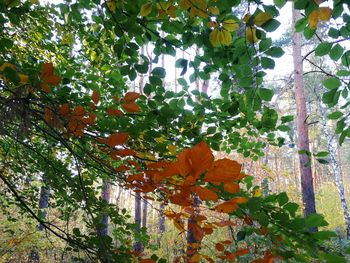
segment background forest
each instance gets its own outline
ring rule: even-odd
[[[267,262],[350,262],[350,216],[348,208],[350,185],[349,66],[350,11],[348,1],[298,0],[294,1],[276,0],[133,0],[88,0],[72,1],[0,0],[0,262]]]

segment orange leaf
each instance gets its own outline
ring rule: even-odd
[[[215,248],[219,251],[224,251],[225,249],[224,245],[221,243],[217,243],[215,246]]]
[[[247,199],[243,197],[238,197],[222,203],[218,205],[215,207],[213,208],[217,211],[225,213],[231,213],[235,211],[238,207],[237,203],[238,204],[243,203],[247,201]]]
[[[99,104],[98,103],[100,99],[100,93],[99,92],[94,90],[92,94],[91,98],[95,104]]]
[[[190,197],[189,194],[190,193],[186,191],[182,191],[182,192],[175,194],[174,195],[170,197],[171,202],[178,205],[183,206],[188,206],[192,205],[193,201]]]
[[[199,198],[204,201],[217,201],[218,199],[218,198],[217,194],[213,191],[209,189],[199,186],[194,186],[193,188],[192,186],[192,191],[193,191],[198,194]]]
[[[83,123],[92,125],[95,121],[96,117],[97,116],[93,113],[89,113],[89,117],[87,118],[85,118],[81,121],[83,121]]]
[[[107,110],[107,114],[110,116],[122,116],[123,114],[123,112],[118,109],[114,109],[108,108]]]
[[[85,114],[86,112],[84,107],[79,105],[75,107],[73,111],[73,115],[76,117],[82,118]]]
[[[191,222],[193,223],[188,223],[188,228],[190,232],[191,230],[194,237],[196,240],[197,241],[201,241],[203,239],[204,235],[205,234],[203,230],[196,222]]]
[[[238,224],[232,221],[226,220],[227,221],[223,220],[219,222],[214,222],[215,225],[219,227],[231,226],[235,226]]]
[[[44,79],[45,80],[47,84],[49,84],[53,86],[57,86],[61,81],[61,77],[52,75],[53,76],[50,76]]]
[[[126,180],[128,182],[139,181],[143,181],[144,179],[144,174],[142,173],[137,173],[139,174],[129,175]]]
[[[128,103],[122,103],[122,107],[128,112],[132,113],[133,112],[140,112],[141,110],[141,109],[135,102],[132,102]]]
[[[44,63],[42,67],[42,78],[45,79],[54,74],[54,68],[52,63]]]
[[[247,248],[243,249],[240,249],[235,252],[235,253],[237,256],[241,256],[249,253],[249,249]]]
[[[238,193],[240,190],[239,184],[230,182],[226,182],[225,184],[224,182],[224,189],[226,192],[233,193]]]
[[[122,172],[127,171],[130,169],[128,166],[125,165],[121,165],[117,167],[114,169],[118,172]]]
[[[189,149],[184,149],[178,156],[179,168],[182,176],[187,176],[189,172],[190,172],[196,180],[199,176],[205,172],[212,165],[214,157],[211,150],[206,142],[201,142]]]
[[[156,261],[152,259],[142,259],[137,262],[141,263],[156,263]]]
[[[115,154],[121,157],[131,156],[135,156],[136,154],[136,152],[134,150],[130,149],[121,149],[123,150],[119,150],[112,152]]]
[[[111,135],[107,138],[106,144],[110,146],[112,148],[116,146],[117,145],[121,145],[125,143],[128,139],[128,133],[115,133]]]
[[[122,103],[126,103],[133,102],[140,97],[140,94],[135,92],[127,92],[124,96],[122,100]]]
[[[237,180],[241,178],[240,173],[241,169],[241,165],[237,162],[236,161],[225,158],[223,159],[216,160],[210,168],[204,179],[208,182],[232,182],[233,180]]]
[[[63,104],[59,109],[59,113],[64,117],[67,117],[70,111],[70,108],[68,103]]]

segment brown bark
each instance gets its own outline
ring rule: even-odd
[[[301,34],[294,31],[293,36],[293,53],[294,75],[295,96],[297,111],[297,120],[296,118],[297,125],[298,145],[298,149],[309,153],[309,140],[307,118],[306,101],[304,92],[303,69],[301,50]],[[304,217],[316,212],[314,190],[312,172],[310,164],[310,157],[306,154],[299,154],[300,169],[301,177],[301,186],[304,211]],[[293,5],[293,26],[296,22],[300,17],[300,11],[295,9]],[[318,231],[315,227],[312,231]]]

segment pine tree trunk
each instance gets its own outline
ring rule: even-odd
[[[135,216],[134,214],[136,227],[135,230],[135,235],[138,236],[140,235],[141,221],[141,197],[140,193],[136,192],[135,193]],[[138,252],[142,252],[143,248],[142,249],[142,245],[139,241],[135,241],[133,246],[135,251]]]
[[[303,69],[301,50],[301,34],[294,31],[293,34],[293,52],[294,74],[295,96],[297,111],[297,119],[298,149],[309,152],[309,140],[307,118],[306,101],[304,92]],[[310,157],[306,154],[299,154],[300,169],[301,177],[301,186],[304,209],[304,217],[316,212],[314,188],[313,183],[312,172],[310,164]],[[296,22],[300,17],[300,11],[295,9],[293,5],[293,29]],[[310,230],[313,231],[317,231],[317,227]]]
[[[339,163],[337,159],[337,151],[338,145],[336,140],[334,136],[330,133],[325,116],[327,116],[327,109],[323,107],[322,103],[319,98],[319,103],[320,111],[322,116],[322,129],[327,141],[327,147],[330,154],[330,162],[334,175],[337,188],[343,211],[344,220],[346,228],[346,235],[347,239],[350,239],[350,217],[349,210],[345,194],[344,186],[340,168]]]

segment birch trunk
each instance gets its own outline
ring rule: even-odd
[[[327,148],[330,155],[330,162],[334,175],[337,188],[343,211],[344,220],[346,229],[346,235],[347,239],[350,239],[350,216],[347,201],[345,195],[343,180],[341,175],[341,171],[337,157],[338,144],[336,140],[334,135],[332,135],[329,129],[327,124],[327,120],[325,116],[327,116],[327,109],[323,107],[322,103],[319,98],[319,105],[322,118],[322,129],[324,134],[327,141]]]

